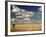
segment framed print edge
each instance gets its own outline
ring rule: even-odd
[[[5,2],[5,36],[8,36],[8,28],[7,30],[8,22],[8,15],[7,12],[8,14],[7,10],[8,12],[7,8],[8,10],[7,6],[8,4],[6,0]]]
[[[38,35],[45,34],[45,3],[40,3],[42,2],[38,3],[40,2],[26,2],[22,1],[21,3],[31,3],[42,4],[44,5],[44,32],[43,33],[39,33],[27,34],[22,34],[12,35],[8,35],[8,2],[21,2],[19,1],[5,1],[5,36],[19,36],[30,35]]]

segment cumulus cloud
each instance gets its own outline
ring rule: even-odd
[[[42,11],[42,7],[41,7],[37,9],[40,11]]]
[[[24,18],[24,20],[30,20],[30,18]]]
[[[13,8],[15,8],[14,4],[12,7]]]
[[[42,7],[39,7],[37,12],[38,14],[42,14]]]
[[[24,16],[26,17],[30,17],[34,16],[35,13],[32,11],[25,11]]]
[[[29,13],[34,14],[36,14],[32,11]]]
[[[35,14],[33,11],[29,12],[32,14],[33,17]]]
[[[31,11],[27,11],[23,9],[21,9],[17,7],[13,6],[12,12],[19,12],[16,14],[19,14],[24,13],[21,15],[27,17],[30,16],[30,17],[34,16],[35,13]],[[29,14],[30,15],[25,15],[25,14]]]
[[[11,21],[15,21],[15,18],[12,18]]]
[[[12,12],[18,12],[18,14],[19,14],[23,13],[22,16],[20,16],[16,17],[18,16],[15,17],[19,18],[23,17],[23,16],[28,17],[28,16],[33,17],[35,14],[35,12],[31,11],[27,11],[23,9],[18,8],[18,7],[13,6]],[[42,10],[41,6],[40,8],[38,8],[37,14],[37,18],[35,19],[40,18],[40,15],[39,14],[43,13],[41,12]],[[32,19],[32,22],[36,22],[36,23],[42,20],[37,21],[39,20]],[[22,20],[29,20],[30,22],[31,18],[25,18]],[[13,21],[15,21],[15,18],[10,19]],[[18,19],[17,20],[19,23],[20,21],[18,21]],[[20,12],[21,13],[19,13],[19,12]],[[26,15],[25,16],[25,14],[26,14]],[[22,19],[19,19],[20,20]]]
[[[42,21],[41,22],[42,18],[41,20],[42,14],[42,7],[38,8],[38,11],[36,11],[36,15],[35,12],[31,12],[33,15],[34,13],[34,17],[36,18],[32,19],[32,23],[41,23]]]
[[[12,9],[12,12],[20,12],[21,9],[17,7],[16,7]]]
[[[22,9],[21,8],[21,12],[26,12],[26,10]]]

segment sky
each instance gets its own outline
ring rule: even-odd
[[[22,10],[26,13],[27,12],[31,13],[33,15],[30,20],[34,23],[34,22],[38,22],[41,23],[42,17],[42,7],[40,6],[32,6],[20,5],[11,5],[11,18],[15,19],[16,17],[16,10],[14,9],[18,8],[17,11],[18,9],[22,11]]]

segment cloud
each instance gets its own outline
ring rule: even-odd
[[[14,4],[12,7],[13,8],[15,8]]]
[[[15,18],[12,18],[11,21],[15,21]]]
[[[28,16],[26,17],[30,16],[30,17],[34,16],[35,13],[32,11],[27,11],[23,9],[21,9],[17,7],[15,7],[13,6],[12,12],[18,12],[17,15],[23,13],[22,16],[26,16],[24,17]],[[29,14],[30,15],[25,15],[25,14]]]
[[[30,18],[24,18],[24,20],[30,20]]]
[[[37,14],[38,12],[38,14],[42,14],[42,7],[38,8]]]
[[[35,14],[35,12],[31,11],[30,13],[31,13],[33,17]]]
[[[26,12],[26,10],[22,9],[21,8],[21,12]]]
[[[18,12],[18,14],[19,14],[23,13],[22,16],[21,16],[17,18],[20,18],[24,16],[27,17],[30,15],[31,18],[32,17],[34,16],[34,18],[36,14],[37,18],[33,19],[29,18],[25,18],[22,20],[20,19],[17,19],[17,22],[21,22],[19,21],[21,20],[22,23],[24,19],[25,20],[32,20],[32,24],[33,22],[36,23],[38,22],[42,20],[39,20],[40,19],[40,14],[42,13],[41,10],[42,12],[41,8],[42,7],[38,8],[37,15],[35,12],[31,11],[27,11],[23,9],[21,9],[17,7],[15,7],[13,6],[12,12]],[[15,21],[15,18],[10,19],[13,21]],[[39,18],[38,20],[35,20],[35,19]],[[25,14],[29,14],[29,15],[25,15]],[[19,13],[19,12],[20,12],[21,13]]]
[[[13,6],[12,12],[20,12],[29,13],[33,15],[35,13],[32,11],[27,11],[23,9],[18,8],[17,6]]]
[[[40,11],[42,11],[42,7],[41,7],[37,9]]]
[[[36,14],[32,11],[29,13],[34,14]]]
[[[35,12],[31,11],[27,11],[27,13],[29,13],[32,18],[35,14]]]
[[[21,9],[17,7],[16,7],[12,9],[12,12],[20,12]]]

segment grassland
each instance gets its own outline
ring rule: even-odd
[[[41,24],[31,24],[25,23],[27,24],[16,24],[14,28],[12,24],[11,27],[11,32],[18,32],[29,31],[41,31],[42,29],[42,28]]]

